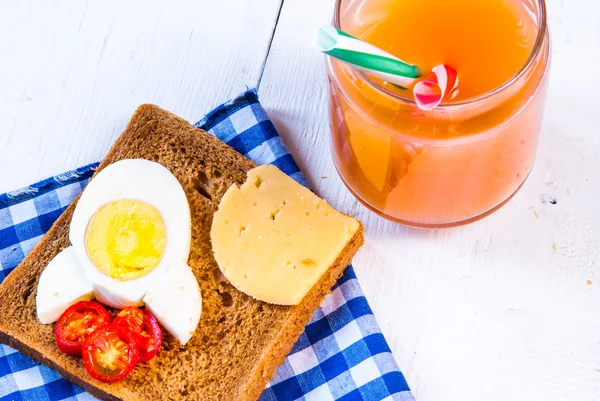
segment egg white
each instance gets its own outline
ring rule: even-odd
[[[153,283],[163,277],[171,267],[178,268],[186,264],[189,255],[191,238],[191,218],[189,206],[184,190],[178,181],[168,169],[158,163],[141,159],[124,159],[116,162],[108,166],[92,179],[83,192],[74,211],[70,227],[69,238],[77,255],[84,273],[92,284],[96,298],[103,303],[116,308],[143,305],[143,298]],[[110,202],[120,200],[137,200],[151,205],[156,208],[162,217],[166,230],[166,247],[158,265],[149,273],[141,277],[125,281],[116,280],[100,272],[90,260],[85,247],[86,230],[90,220],[100,207]]]
[[[200,319],[202,305],[199,285],[190,267],[184,264],[172,267],[162,279],[154,284],[149,290],[143,300],[147,308],[166,329],[184,345],[188,342],[194,333]]]
[[[38,318],[42,324],[47,324],[55,322],[67,308],[81,300],[89,300],[93,298],[93,287],[91,283],[84,274],[82,270],[77,256],[73,247],[68,247],[63,250],[52,259],[42,273],[38,283],[36,298],[36,306]]]

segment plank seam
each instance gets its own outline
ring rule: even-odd
[[[261,68],[259,77],[256,86],[257,90],[259,89],[261,84],[264,72],[268,58],[270,54],[271,47],[276,33],[283,6],[285,0],[281,0],[279,8],[277,14],[271,37],[270,38],[265,56]]]

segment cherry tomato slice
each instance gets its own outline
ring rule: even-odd
[[[136,307],[126,307],[118,313],[113,322],[114,326],[119,326],[128,329],[134,333],[140,332],[141,331],[144,319],[144,314],[142,310]]]
[[[144,319],[141,332],[139,333],[137,337],[139,348],[141,362],[147,361],[153,358],[159,352],[162,342],[162,331],[156,319],[148,310],[144,309]]]
[[[81,355],[82,345],[93,332],[100,327],[111,322],[111,316],[103,306],[96,302],[92,301],[80,301],[67,309],[61,316],[57,322],[54,329],[58,348],[65,353],[73,355]]]
[[[131,332],[112,325],[107,325],[96,330],[85,342],[82,349],[82,355],[85,367],[91,376],[96,379],[105,382],[113,382],[121,380],[131,373],[138,361],[139,356],[138,351],[137,341]]]
[[[133,333],[138,342],[139,348],[139,362],[144,362],[153,358],[159,352],[162,342],[162,333],[159,324],[151,313],[145,309],[140,309],[133,307],[128,307],[121,311],[114,320],[113,325],[126,329]]]

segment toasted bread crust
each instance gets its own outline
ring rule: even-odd
[[[255,164],[212,136],[170,113],[152,105],[142,105],[136,111],[124,132],[115,143],[99,167],[98,171],[118,160],[126,158],[143,158],[156,161],[167,167],[177,178],[185,190],[192,214],[192,242],[189,263],[200,284],[203,300],[203,311],[199,328],[185,348],[166,332],[162,349],[154,360],[138,365],[132,374],[123,381],[109,384],[92,379],[86,372],[81,359],[61,353],[54,343],[53,325],[43,325],[37,320],[35,298],[39,276],[50,260],[61,250],[70,245],[68,238],[69,225],[76,201],[63,213],[38,244],[0,286],[0,341],[22,352],[35,360],[56,370],[64,377],[103,400],[256,400],[283,361],[314,312],[363,242],[362,226],[333,265],[298,306],[277,306],[258,301],[238,291],[223,277],[213,257],[210,242],[210,229],[212,218],[222,196],[230,185],[244,183],[247,173]]]

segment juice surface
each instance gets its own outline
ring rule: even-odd
[[[498,87],[519,71],[530,54],[537,35],[537,27],[533,18],[527,12],[527,8],[519,1],[507,0],[369,0],[355,3],[360,9],[348,8],[342,16],[342,29],[365,41],[375,45],[409,63],[419,66],[425,75],[437,64],[448,64],[459,72],[459,87],[453,100],[458,101],[474,97]]]
[[[390,97],[362,79],[341,62],[330,60],[331,116],[333,155],[338,171],[351,191],[367,206],[386,217],[411,225],[436,227],[458,224],[486,214],[509,198],[525,180],[535,160],[545,93],[544,79],[549,52],[547,43],[536,59],[516,83],[490,98],[448,111],[423,112],[414,106]],[[425,76],[437,64],[448,64],[457,70],[459,79],[458,89],[441,105],[468,101],[499,87],[518,73],[531,55],[539,29],[534,0],[348,0],[342,4],[339,16],[341,29],[421,68]],[[377,81],[402,97],[410,98],[411,90],[402,90]]]

